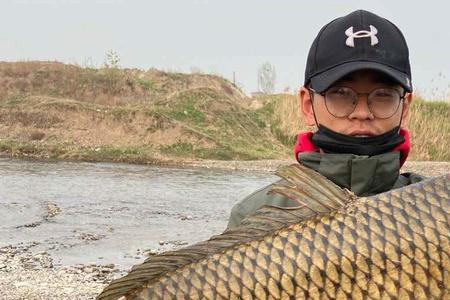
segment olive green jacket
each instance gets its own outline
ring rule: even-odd
[[[384,192],[393,189],[400,188],[421,181],[425,177],[412,173],[407,173],[399,174],[400,167],[399,152],[391,152],[383,154],[369,157],[350,154],[337,154],[307,153],[299,154],[298,159],[300,163],[317,171],[341,187],[349,189],[358,196],[368,196]],[[227,229],[238,226],[245,216],[251,214],[264,205],[270,205],[282,207],[293,207],[298,205],[295,202],[279,194],[267,194],[273,184],[271,184],[253,193],[235,205],[232,209]]]

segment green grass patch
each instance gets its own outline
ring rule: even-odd
[[[156,90],[156,86],[154,82],[150,80],[138,78],[138,79],[135,80],[135,84],[139,86],[143,89],[147,91],[152,91]]]
[[[191,157],[194,148],[192,144],[184,142],[179,142],[181,143],[176,143],[166,146],[160,148],[161,152],[165,154],[179,156]]]
[[[168,113],[169,116],[177,120],[182,121],[187,121],[198,124],[203,123],[205,120],[205,114],[201,111],[196,108],[194,102],[190,100],[186,101],[188,102],[181,103],[176,106],[171,110]]]
[[[13,106],[21,104],[27,97],[27,94],[25,93],[17,92],[7,96],[5,103],[7,105]]]
[[[0,140],[0,152],[7,153],[12,157],[23,158],[45,159],[56,160],[71,160],[97,162],[109,161],[137,163],[156,163],[156,151],[150,147],[138,146],[115,146],[87,147],[79,146],[73,143],[61,143],[49,144],[38,142],[21,142],[6,140]]]
[[[258,149],[256,150],[251,147],[240,147],[233,145],[221,145],[217,147],[211,148],[196,147],[190,143],[180,142],[167,146],[161,147],[160,152],[169,156],[187,158],[222,160],[254,160],[264,158],[264,159],[276,157],[276,153],[270,149]]]

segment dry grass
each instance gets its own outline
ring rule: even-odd
[[[229,81],[221,77],[212,75],[171,73],[164,72],[154,69],[145,70],[133,69],[103,68],[84,68],[74,65],[70,65],[57,62],[35,61],[27,61],[25,62],[0,62],[0,103],[4,101],[15,101],[30,95],[43,95],[52,97],[76,99],[80,101],[113,106],[141,103],[153,103],[164,99],[175,93],[182,91],[204,87],[209,87],[234,97],[243,97],[242,92]]]
[[[30,131],[29,137],[30,135],[30,140],[34,141],[38,141],[42,140],[45,136],[45,133],[42,131],[35,130],[31,132]]]
[[[279,98],[274,107],[274,114],[278,117],[280,130],[284,132],[287,136],[296,136],[299,132],[312,130],[313,128],[306,126],[302,121],[300,110],[299,101],[297,97],[292,95],[284,94],[279,96]]]
[[[412,145],[411,158],[414,160],[427,160],[450,161],[450,103],[425,101],[418,99],[412,103],[410,121],[408,126],[412,134]]]

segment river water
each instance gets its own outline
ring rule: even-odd
[[[206,169],[172,168],[123,164],[96,163],[43,162],[0,159],[0,246],[15,245],[32,245],[30,250],[37,253],[44,251],[50,254],[55,265],[102,264],[114,263],[121,270],[143,261],[148,250],[159,251],[180,247],[205,239],[224,230],[233,204],[252,192],[276,180],[276,176],[266,173],[210,170]]]

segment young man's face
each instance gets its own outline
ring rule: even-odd
[[[412,98],[411,94],[407,93],[404,100],[401,101],[397,111],[390,118],[380,118],[374,115],[369,108],[367,100],[367,95],[359,95],[356,107],[347,117],[336,117],[329,112],[325,104],[325,98],[317,93],[313,93],[311,100],[311,93],[307,88],[302,87],[299,93],[300,98],[301,110],[306,125],[311,126],[316,125],[314,117],[314,113],[319,124],[339,133],[347,135],[358,136],[370,136],[383,134],[397,126],[402,121],[401,127],[405,127],[407,123],[409,114],[409,109]],[[380,88],[393,88],[399,91],[403,95],[403,88],[399,85],[384,82],[376,71],[358,71],[335,83],[332,87],[348,87],[358,93],[369,93],[375,89]]]

